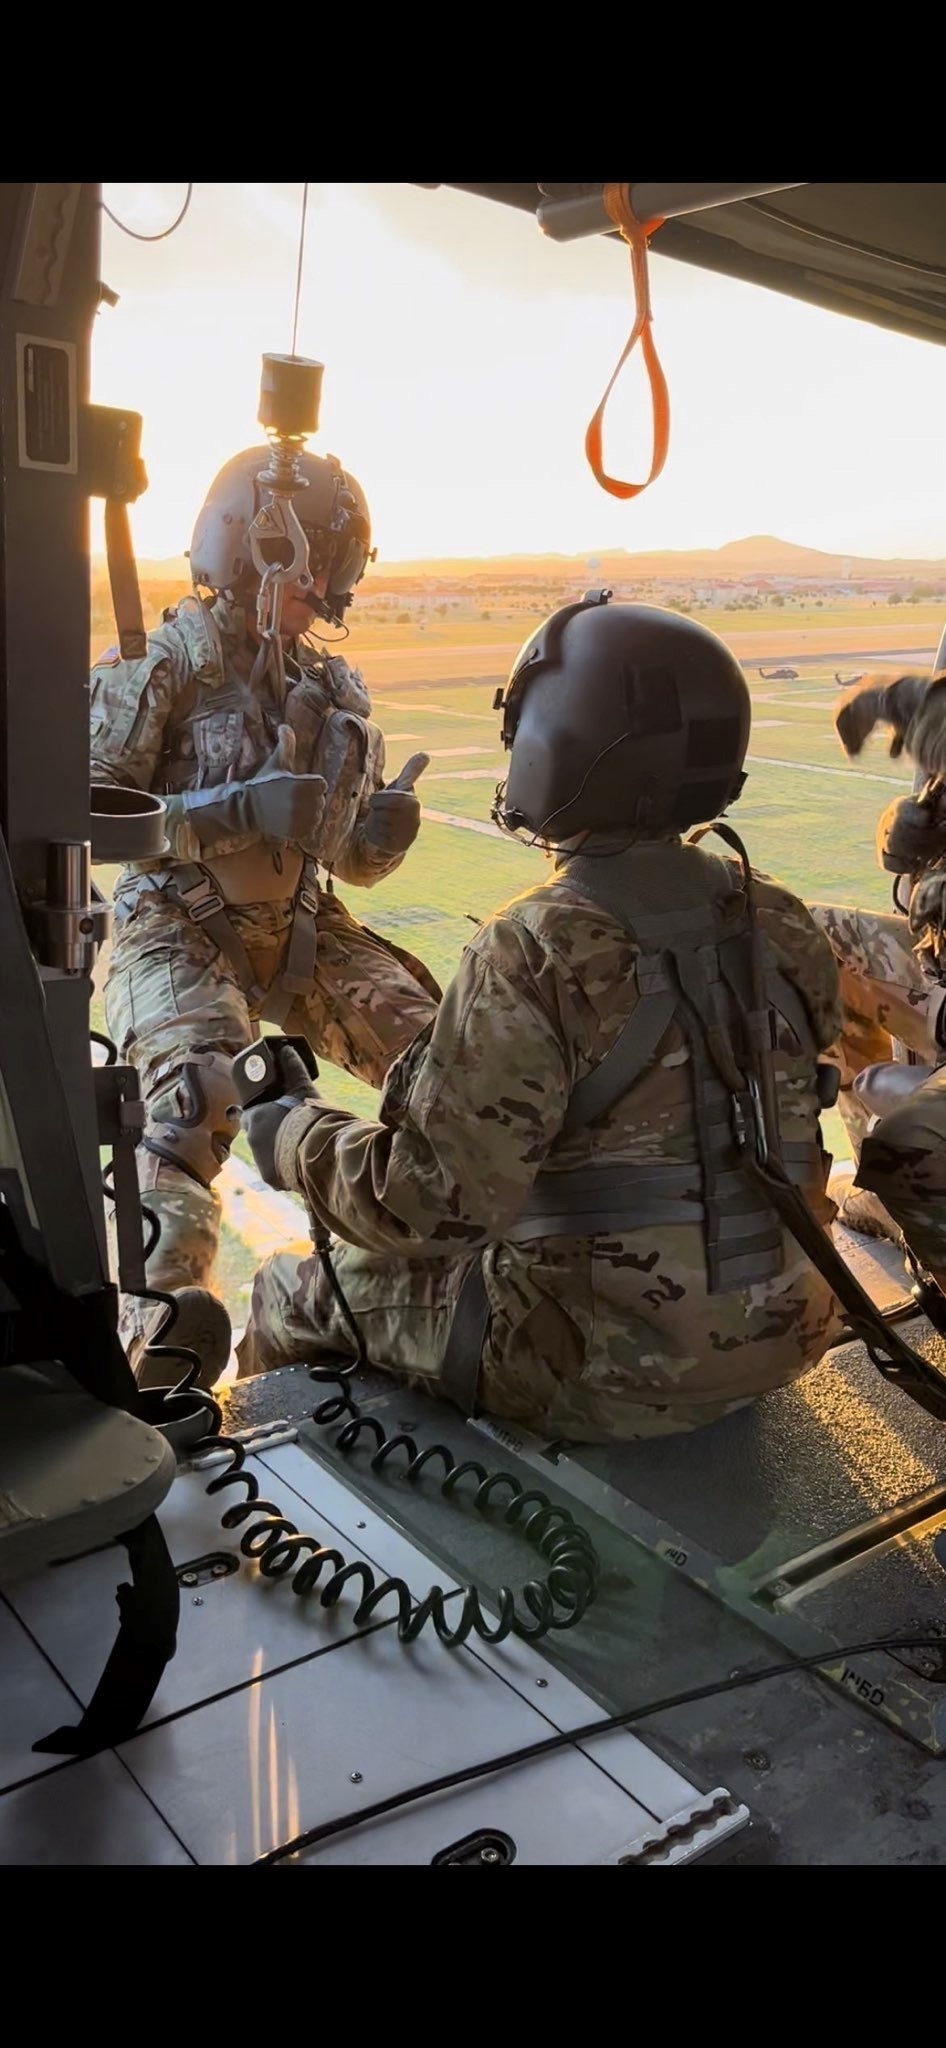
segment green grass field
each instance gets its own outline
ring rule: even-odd
[[[469,645],[475,628],[467,624],[461,659],[458,625],[444,646],[403,645],[391,627],[375,659],[365,649],[365,666],[379,723],[386,734],[389,772],[394,774],[412,752],[429,751],[430,765],[419,787],[426,815],[418,843],[398,873],[372,891],[339,890],[356,916],[425,959],[442,984],[450,978],[474,924],[547,872],[543,854],[505,839],[488,824],[494,786],[505,770],[492,694],[508,670],[491,625],[482,645]],[[783,880],[807,900],[845,901],[884,910],[890,903],[889,882],[877,865],[873,842],[879,813],[910,780],[910,769],[890,759],[880,739],[857,763],[846,762],[834,732],[835,669],[846,674],[871,665],[835,652],[833,614],[795,615],[767,624],[768,645],[778,645],[778,655],[749,653],[749,644],[762,637],[757,613],[740,633],[724,613],[714,620],[744,659],[755,704],[748,784],[732,819],[747,843],[753,865]],[[837,646],[874,647],[886,654],[905,629],[894,635],[883,607],[865,613],[837,614]],[[231,1229],[222,1248],[219,1281],[236,1322],[243,1322],[253,1261]],[[322,1067],[322,1090],[340,1105],[370,1118],[378,1101],[374,1091],[334,1068]],[[909,620],[911,647],[935,644],[939,629],[919,606]],[[787,662],[800,667],[797,682],[762,680],[757,669]],[[799,666],[803,631],[814,625],[825,653]],[[848,1149],[839,1117],[826,1119],[826,1138],[837,1159]],[[101,961],[93,1022],[104,1028]],[[110,890],[115,874],[99,870],[99,885]],[[242,1138],[236,1153],[250,1160]]]

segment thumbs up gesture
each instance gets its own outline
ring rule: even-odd
[[[420,805],[413,786],[429,764],[429,755],[421,753],[412,756],[394,780],[371,798],[365,836],[371,844],[385,853],[398,854],[405,853],[417,837],[420,821]]]

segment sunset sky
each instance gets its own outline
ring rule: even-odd
[[[549,244],[531,219],[460,193],[423,191],[405,183],[311,185],[298,351],[326,363],[321,433],[313,446],[337,454],[367,488],[381,559],[711,546],[755,532],[858,555],[946,555],[937,451],[946,385],[946,352],[666,260],[651,259],[655,331],[670,386],[674,423],[665,475],[639,502],[621,505],[598,490],[584,464],[583,433],[626,336],[632,306],[626,254],[600,238],[567,246]],[[207,482],[233,452],[260,439],[255,420],[262,351],[289,352],[302,185],[197,183],[188,217],[170,240],[140,245],[103,221],[103,277],[121,298],[95,322],[93,398],[143,412],[150,488],[132,515],[139,554],[158,559],[183,553]],[[633,364],[611,405],[606,456],[621,475],[639,474],[649,452],[649,416],[641,367]],[[184,185],[110,184],[104,198],[131,227],[155,232],[176,215]]]

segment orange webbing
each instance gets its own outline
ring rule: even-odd
[[[669,394],[653,338],[648,267],[648,238],[664,223],[658,218],[642,224],[631,209],[629,184],[605,184],[603,194],[604,205],[629,248],[636,307],[634,325],[597,410],[587,430],[585,444],[587,458],[597,482],[614,497],[629,500],[642,492],[660,475],[667,457],[670,425]],[[612,391],[622,369],[640,339],[651,391],[653,418],[653,452],[649,474],[642,483],[626,483],[608,475],[603,466],[602,437],[604,414]]]

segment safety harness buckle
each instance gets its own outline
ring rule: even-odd
[[[188,889],[180,891],[180,900],[194,921],[201,924],[224,909],[224,900],[218,889],[208,878],[204,878],[197,884]]]

